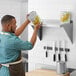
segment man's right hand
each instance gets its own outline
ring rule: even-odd
[[[26,20],[29,24],[30,22],[30,20],[28,18],[29,14],[27,14],[26,16]]]
[[[39,30],[40,29],[42,24],[38,24],[34,26],[34,29]]]

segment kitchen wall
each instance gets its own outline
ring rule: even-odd
[[[70,48],[70,52],[68,54],[68,58],[67,67],[71,68],[75,68],[76,70],[76,59],[75,61],[76,53],[76,31],[75,33],[76,27],[76,1],[74,0],[66,0],[68,1],[64,0],[44,0],[46,1],[42,0],[37,0],[39,1],[35,0],[29,0],[28,3],[28,12],[33,11],[37,11],[37,12],[41,19],[46,19],[55,20],[59,20],[60,16],[60,13],[63,11],[70,11],[72,15],[73,25],[73,44],[72,44],[65,31],[63,28],[55,28],[43,27],[43,37],[41,42],[39,39],[40,38],[37,38],[37,42],[33,49],[30,51],[29,52],[29,71],[35,69],[37,68],[35,67],[39,67],[45,65],[47,67],[50,65],[56,66],[56,64],[57,63],[53,62],[53,58],[54,50],[50,51],[52,50],[49,50],[49,57],[47,58],[46,59],[45,54],[46,50],[43,49],[43,47],[48,45],[49,46],[53,46],[53,41],[62,41],[62,43],[65,39],[66,43],[66,47],[69,48]],[[29,35],[29,40],[32,34],[33,30],[31,27],[31,26],[29,26],[29,33],[28,31]],[[63,46],[63,42],[62,45],[60,46]]]
[[[25,20],[26,18],[27,11],[28,9],[27,9],[27,3],[28,1],[27,0],[0,0],[0,21],[3,16],[7,14],[9,14],[15,16],[17,21],[17,27],[19,27]],[[27,40],[28,38],[26,31],[29,30],[26,28],[22,34],[21,37],[23,40]],[[0,31],[1,31],[1,23],[0,23]],[[25,37],[22,36],[26,35]],[[25,38],[26,37],[26,38]],[[25,39],[24,39],[25,38]]]
[[[7,14],[9,14],[15,16],[17,20],[17,25],[20,25],[20,2],[11,1],[7,0],[5,1],[1,0],[0,3],[0,21],[2,17],[3,16]],[[0,23],[0,25],[1,25],[1,24]],[[1,29],[1,28],[0,27],[0,29]]]

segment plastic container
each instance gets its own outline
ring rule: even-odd
[[[33,11],[29,13],[28,20],[29,18],[30,22],[31,20],[34,25],[41,24],[41,21],[39,17],[36,12],[37,11]]]
[[[60,20],[63,24],[64,23],[70,22],[71,18],[71,13],[67,11],[62,11],[60,15]]]

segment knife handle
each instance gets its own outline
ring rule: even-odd
[[[59,61],[61,61],[61,55],[59,53],[58,56]]]
[[[55,63],[56,59],[56,54],[54,54],[53,56],[53,60]]]
[[[48,52],[46,50],[46,57],[48,57]]]
[[[65,61],[67,61],[67,55],[65,53]]]

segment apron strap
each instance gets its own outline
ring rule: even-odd
[[[0,69],[2,67],[1,63],[0,65]]]
[[[9,67],[10,76],[25,76],[25,72],[24,67],[22,62],[20,62],[20,63],[12,65],[9,65],[8,69]],[[16,61],[19,61],[21,58],[21,56],[19,56]]]

